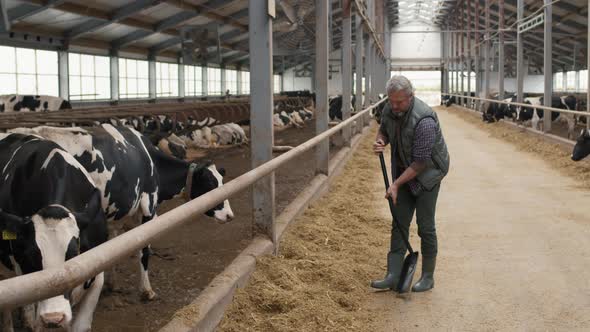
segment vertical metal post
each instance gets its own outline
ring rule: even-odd
[[[208,96],[208,72],[207,63],[205,62],[204,61],[201,65],[202,71],[201,69],[202,77],[202,86],[203,96]]]
[[[589,9],[588,11],[588,18],[587,27],[588,31],[587,36],[587,64],[586,68],[587,74],[587,95],[587,99],[586,106],[588,114],[590,114],[590,102],[588,102],[590,99],[590,11]],[[586,124],[588,129],[590,129],[590,118],[586,116]],[[588,0],[588,8],[590,9],[590,0]]]
[[[156,86],[156,57],[153,53],[148,56],[148,69],[149,91],[149,99],[154,100],[157,96],[156,91],[157,93]]]
[[[499,35],[498,50],[499,48],[498,57],[498,81],[499,99],[504,99],[504,30],[504,0],[498,0],[499,12],[499,24],[498,22]]]
[[[364,68],[365,76],[365,95],[364,106],[367,107],[370,105],[371,91],[371,65],[370,60],[371,44],[370,37],[368,34],[365,40],[365,64]]]
[[[241,66],[237,66],[236,68],[237,78],[237,93],[238,95],[242,95],[243,94],[242,89],[242,77]]]
[[[178,65],[178,89],[179,95],[178,93],[179,98],[184,98],[186,94],[185,89],[185,66],[183,62],[183,57],[179,56],[177,61]]]
[[[221,96],[225,96],[226,91],[227,87],[226,80],[226,70],[224,65],[223,64],[220,66],[221,86]],[[272,67],[271,70],[271,78],[272,78],[271,82],[273,83],[270,85],[274,87],[274,77],[272,77]]]
[[[117,51],[111,51],[110,56],[110,99],[117,102],[120,98],[119,89],[119,55]]]
[[[362,20],[358,12],[355,18],[355,38],[356,36],[355,45],[355,61],[356,83],[356,88],[355,99],[356,97],[355,111],[358,112],[363,109],[363,90],[362,83],[364,74],[363,71],[363,35]],[[360,117],[357,122],[361,122]],[[357,13],[359,10],[357,7]]]
[[[464,34],[465,28],[465,12],[464,1],[461,5],[460,10],[461,15],[460,16],[460,26],[461,32],[459,33],[460,39],[460,93],[463,97],[465,93],[465,86],[464,82],[465,74],[465,38]],[[464,104],[464,98],[460,98],[460,105],[463,106]]]
[[[451,52],[449,54],[449,61],[450,79],[451,93],[455,93],[455,80],[455,33],[453,32],[449,32],[449,40],[451,45],[450,50],[451,48]],[[454,25],[450,25],[448,30],[453,30]]]
[[[479,10],[480,4],[480,0],[475,0],[475,16],[474,14],[475,21],[475,57],[476,55],[475,62],[476,87],[476,94],[475,92],[476,97],[481,97],[482,84],[481,65],[481,49],[480,22],[480,14]],[[476,110],[481,111],[480,107],[481,103],[478,99],[475,103],[476,103]]]
[[[274,140],[272,116],[273,116],[273,78],[272,74],[273,68],[272,45],[272,21],[268,13],[268,0],[249,0],[249,40],[250,58],[257,61],[250,61],[250,97],[251,147],[251,157],[253,169],[272,159],[272,148]],[[275,174],[273,172],[253,185],[253,223],[255,232],[265,234],[276,244],[276,238],[274,221],[275,211]]]
[[[467,95],[471,95],[471,65],[472,64],[471,57],[471,0],[467,0]],[[471,106],[473,99],[467,99],[467,105]]]
[[[342,0],[342,31],[343,36],[342,47],[342,113],[342,120],[346,120],[350,117],[351,107],[352,75],[352,43],[351,20],[351,0]],[[343,130],[343,137],[346,146],[350,146],[351,138],[351,126],[346,126]]]
[[[490,31],[489,33],[490,27],[490,0],[485,0],[485,27],[484,58],[484,90],[485,98],[490,98]]]
[[[69,74],[68,51],[58,51],[58,70],[59,76],[58,74],[59,97],[64,99],[69,100]],[[114,79],[118,81],[118,76]],[[113,79],[111,77],[111,82]]]
[[[552,0],[544,0],[545,7],[544,38],[544,106],[551,107],[552,93],[552,21]],[[543,120],[544,124],[543,128],[544,132],[549,132],[551,129],[551,120],[552,116],[551,111],[545,111]]]
[[[320,0],[316,0],[316,62],[316,77],[315,75],[317,93],[316,94],[316,110],[315,114],[316,124],[316,134],[320,134],[328,129],[328,61],[329,53],[328,36],[329,32],[328,27],[328,17],[329,5],[327,1]],[[316,158],[316,174],[322,173],[327,175],[329,167],[329,139],[326,139],[316,146],[315,152]]]
[[[517,102],[521,103],[523,102],[524,76],[525,75],[524,68],[523,49],[523,45],[522,34],[517,32]],[[524,0],[517,0],[517,19],[520,23],[524,16]]]

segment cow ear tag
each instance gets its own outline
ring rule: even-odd
[[[3,230],[2,233],[2,240],[16,240],[17,238],[17,237],[16,233],[11,232],[7,230]]]

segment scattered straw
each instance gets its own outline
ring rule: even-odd
[[[364,139],[343,173],[330,188],[330,194],[319,201],[306,211],[295,226],[289,229],[281,243],[279,255],[261,257],[247,287],[238,292],[217,331],[370,331],[375,329],[376,319],[367,308],[372,292],[368,285],[372,278],[381,277],[385,270],[385,258],[389,237],[390,221],[377,218],[376,204],[385,204],[384,200],[377,199],[383,190],[374,187],[380,178],[378,159],[370,152],[376,127],[373,132]]]

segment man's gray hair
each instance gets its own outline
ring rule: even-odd
[[[390,78],[387,83],[386,90],[388,95],[394,92],[403,91],[410,95],[414,94],[414,89],[412,84],[409,79],[404,76],[400,75],[395,75]]]

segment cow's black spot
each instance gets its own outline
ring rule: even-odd
[[[0,106],[0,112],[4,112],[5,110],[5,106],[6,105],[2,104]]]
[[[16,99],[16,95],[14,95],[10,100],[10,102],[12,102]]]
[[[43,104],[43,107],[46,111],[48,108],[48,103],[46,100]]]
[[[18,102],[13,106],[13,110],[16,111],[20,111],[22,107],[22,102]]]
[[[23,96],[22,102],[22,106],[31,110],[32,111],[34,111],[41,106],[41,102],[39,99],[32,96]]]
[[[61,106],[60,104],[59,110],[66,109],[72,109],[71,103],[69,101],[65,100],[63,102],[62,100]]]
[[[42,209],[37,214],[43,218],[62,219],[69,217],[69,212],[65,209],[63,207],[57,206],[49,206]]]

